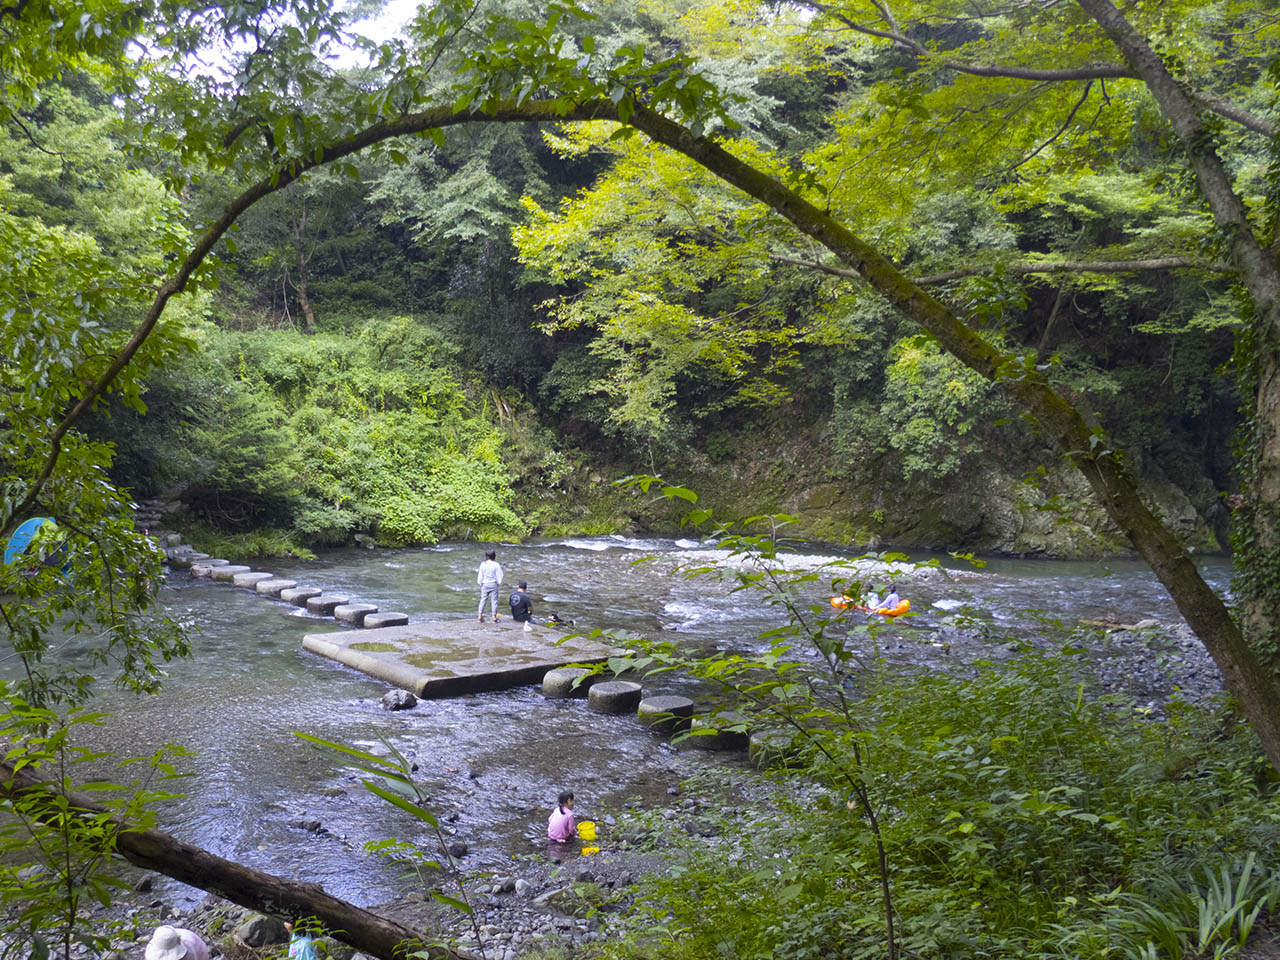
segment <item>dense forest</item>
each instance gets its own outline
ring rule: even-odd
[[[700,720],[709,736],[783,730],[775,787],[762,807],[720,791],[715,823],[672,838],[664,810],[619,812],[620,827],[664,863],[610,908],[627,912],[600,957],[1185,958],[1245,954],[1280,917],[1276,789],[1280,758],[1280,182],[1280,16],[1260,0],[974,2],[970,0],[690,0],[579,4],[438,0],[380,44],[360,34],[370,6],[282,0],[204,6],[142,0],[0,0],[0,500],[5,534],[38,529],[0,570],[0,626],[7,643],[0,792],[0,952],[33,957],[106,955],[139,934],[92,927],[87,902],[111,906],[120,858],[267,913],[311,918],[355,948],[392,960],[414,939],[431,960],[456,950],[308,884],[255,872],[154,828],[178,751],[168,746],[108,782],[74,775],[109,754],[78,741],[102,684],[154,695],[191,648],[191,625],[163,603],[164,554],[134,521],[137,501],[152,500],[203,542],[244,556],[335,547],[675,529],[683,519],[713,532],[724,563],[697,570],[776,614],[777,624],[729,653],[628,636],[614,674],[682,676],[721,697]],[[890,627],[831,607],[825,587],[860,600],[896,561],[878,554],[835,580],[779,560],[777,530],[878,552],[882,544],[1081,557],[1135,551],[1186,623],[1126,626],[1051,622],[1022,637],[970,610],[906,638],[942,664],[954,639],[978,651],[969,661],[891,676],[879,654]],[[470,917],[462,876],[410,758],[334,745],[397,810],[431,826],[445,865],[420,850],[426,898]],[[1230,697],[1167,684],[1141,704],[1126,683],[1195,647]],[[1232,550],[1231,591],[1214,590],[1192,553]],[[1103,689],[1088,657],[1112,653],[1130,643],[1125,681]]]
[[[257,532],[265,549],[341,544],[362,533],[386,544],[672,525],[601,485],[601,479],[651,471],[710,492],[724,516],[781,509],[801,516],[805,532],[846,544],[888,543],[1075,555],[1129,548],[1042,439],[1027,433],[997,389],[944,354],[880,297],[794,244],[775,244],[753,206],[671,155],[654,155],[600,125],[555,130],[514,126],[461,128],[311,175],[257,204],[242,217],[202,290],[169,319],[173,339],[188,345],[146,380],[145,422],[120,404],[94,415],[89,434],[116,447],[111,477],[138,498],[174,493],[195,520],[218,532]],[[855,219],[911,274],[928,281],[1010,349],[1033,352],[1068,393],[1112,430],[1168,519],[1197,547],[1224,550],[1237,400],[1229,365],[1238,311],[1210,251],[1197,249],[1198,200],[1141,92],[1121,86],[988,83],[904,72],[905,51],[845,28],[817,34],[803,5],[763,17],[732,6],[618,5],[592,11],[597,45],[691,56],[734,94],[726,110],[782,168],[810,178],[829,206]],[[173,231],[213,213],[234,189],[220,170],[189,171],[181,194],[167,192],[165,158],[139,155],[134,126],[90,73],[79,72],[42,91],[39,107],[10,118],[0,154],[8,210],[96,241],[102,257],[153,265]],[[928,27],[927,42],[945,51],[1008,42],[963,22]],[[1243,187],[1260,194],[1266,138],[1241,131],[1236,159]],[[1234,80],[1245,107],[1267,96],[1260,72]]]

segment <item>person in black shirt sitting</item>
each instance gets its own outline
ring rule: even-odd
[[[512,619],[517,622],[528,622],[532,619],[533,605],[527,593],[527,582],[519,581],[515,592],[510,595],[509,602],[511,609]]]

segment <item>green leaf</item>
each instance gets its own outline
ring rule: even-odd
[[[449,896],[437,890],[432,890],[431,895],[436,901],[444,905],[449,906],[470,915],[473,913],[473,909],[467,904],[455,898]]]
[[[363,780],[362,782],[366,789],[405,812],[427,823],[434,828],[438,828],[438,818],[428,811],[417,805],[389,791],[369,780]]]

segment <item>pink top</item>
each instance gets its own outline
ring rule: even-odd
[[[558,804],[550,814],[548,822],[548,836],[550,840],[560,842],[568,841],[575,834],[575,823],[572,811],[567,809],[562,810]]]

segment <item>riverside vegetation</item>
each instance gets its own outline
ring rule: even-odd
[[[621,949],[794,955],[1215,955],[1238,948],[1273,906],[1272,772],[1280,763],[1276,571],[1280,282],[1275,253],[1277,22],[1266,4],[1244,0],[1137,5],[1123,15],[1105,0],[986,9],[958,2],[542,4],[441,2],[420,10],[401,40],[361,45],[349,14],[318,1],[219,6],[20,0],[0,6],[0,421],[4,422],[3,530],[39,515],[57,520],[32,549],[74,556],[72,575],[39,563],[0,570],[4,630],[21,677],[8,687],[8,828],[53,842],[60,855],[0,868],[5,896],[21,907],[5,948],[70,956],[83,892],[107,896],[110,851],[153,867],[171,838],[126,828],[113,815],[144,816],[152,782],[90,785],[132,801],[105,807],[69,794],[75,751],[48,710],[86,703],[100,681],[152,692],[187,648],[182,627],[151,615],[161,558],[130,521],[129,498],[180,488],[184,508],[220,532],[270,531],[261,542],[283,548],[373,536],[388,543],[676,522],[675,510],[636,515],[626,491],[593,494],[599,477],[685,464],[690,481],[726,493],[718,517],[800,505],[830,537],[1089,554],[1131,546],[1147,560],[1218,664],[1236,700],[1220,715],[1191,707],[1139,722],[1123,707],[1070,693],[1041,668],[869,688],[856,704],[833,673],[828,704],[795,687],[781,653],[758,663],[684,664],[710,678],[750,667],[782,708],[818,712],[799,793],[834,844],[779,829],[740,838],[741,871],[692,857],[654,891],[675,935],[656,941],[652,923]],[[1230,526],[1239,566],[1234,611],[1204,585],[1182,546],[1225,546]],[[235,889],[250,904],[281,906],[281,890],[259,874]],[[55,657],[63,628],[96,638],[83,661]],[[828,661],[845,648],[792,611],[791,621]],[[283,889],[291,907],[347,911],[297,884]],[[370,921],[361,943],[390,958],[395,928]],[[725,941],[724,919],[754,903],[740,941]],[[337,48],[366,50],[367,66],[335,67]]]

